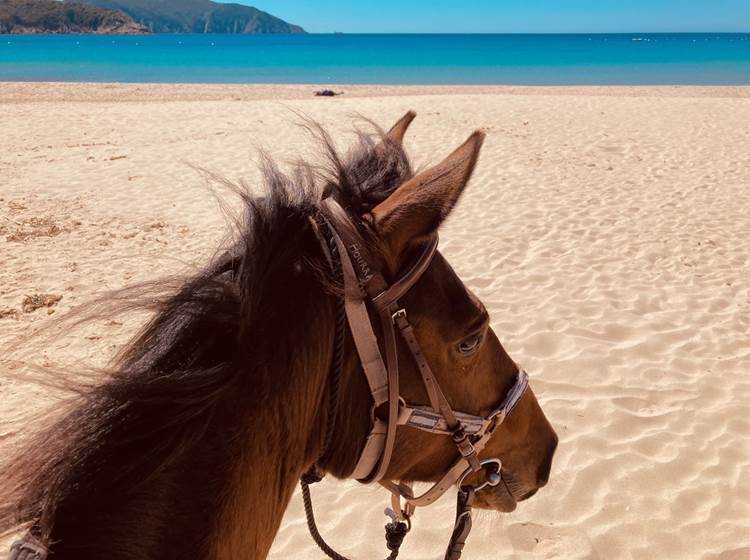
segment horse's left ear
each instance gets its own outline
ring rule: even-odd
[[[375,148],[375,154],[380,157],[380,156],[384,155],[384,143],[389,142],[402,146],[404,137],[409,127],[409,126],[416,116],[416,112],[410,110],[399,119],[383,136],[383,141]]]
[[[475,131],[464,143],[439,164],[424,171],[408,180],[396,189],[388,198],[373,209],[372,214],[380,236],[385,240],[389,254],[397,259],[410,244],[421,240],[435,232],[454,207],[467,184],[475,167],[485,135],[482,131]]]
[[[386,134],[387,137],[398,144],[402,144],[404,136],[409,126],[416,116],[416,112],[410,110],[397,121]]]

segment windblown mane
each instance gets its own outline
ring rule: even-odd
[[[285,310],[270,295],[275,286],[284,285],[293,267],[305,262],[325,286],[327,279],[321,253],[312,235],[310,217],[315,217],[322,197],[335,197],[351,216],[354,225],[366,236],[371,226],[363,216],[413,173],[403,149],[377,129],[375,134],[358,133],[356,147],[345,157],[338,155],[328,134],[317,125],[307,124],[323,145],[326,163],[321,167],[302,162],[286,175],[267,159],[263,159],[264,196],[254,196],[249,188],[237,187],[244,204],[244,219],[227,251],[158,303],[156,314],[118,359],[111,374],[97,386],[80,394],[70,412],[28,443],[5,467],[0,479],[0,535],[27,525],[43,540],[49,537],[53,524],[68,523],[66,513],[82,500],[91,501],[90,511],[119,493],[128,492],[134,509],[146,516],[161,517],[162,530],[169,531],[168,517],[175,511],[154,511],[138,497],[139,488],[181,463],[180,481],[220,493],[224,490],[210,481],[190,479],[190,461],[220,466],[232,460],[219,455],[226,449],[215,442],[217,436],[205,437],[212,426],[229,424],[238,412],[228,397],[256,384],[262,390],[258,365],[288,360],[277,335],[289,325]],[[157,541],[159,523],[152,523],[153,534],[141,534],[141,547]],[[176,492],[167,485],[162,492]]]

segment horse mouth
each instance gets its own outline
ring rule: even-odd
[[[518,500],[517,500],[504,480],[496,486],[487,488],[477,493],[474,504],[478,508],[504,512],[509,513],[516,509]]]
[[[501,472],[501,481],[497,486],[484,489],[483,491],[477,493],[474,506],[483,509],[487,509],[509,513],[515,510],[519,502],[529,499],[536,494],[539,488],[534,488],[527,490],[520,485],[509,472],[504,469]]]

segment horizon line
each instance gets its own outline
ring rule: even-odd
[[[542,31],[468,31],[413,31],[409,32],[401,31],[345,31],[335,30],[333,31],[306,31],[302,34],[335,34],[368,35],[388,34],[393,35],[433,35],[437,34],[452,35],[598,35],[623,35],[640,34],[645,35],[652,34],[721,34],[750,35],[750,31],[714,31],[710,30],[694,31]],[[260,35],[287,34],[285,33],[253,33]],[[218,35],[227,33],[214,33]],[[296,33],[287,33],[291,35]]]

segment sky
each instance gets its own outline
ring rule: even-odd
[[[254,6],[292,23],[300,25],[309,32],[326,33],[337,31],[353,33],[439,33],[443,32],[470,33],[658,32],[705,31],[750,32],[750,0],[233,0],[238,3]]]

